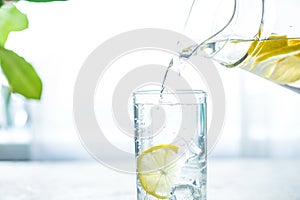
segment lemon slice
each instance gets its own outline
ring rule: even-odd
[[[300,53],[298,53],[298,54],[290,56],[285,57],[281,59],[276,62],[276,67],[275,67],[273,72],[269,78],[269,79],[279,83],[282,84],[286,84],[295,82],[299,80],[300,80]]]
[[[294,45],[300,43],[300,39],[292,39],[288,40],[288,45]]]
[[[273,35],[266,40],[262,41],[254,41],[251,45],[248,51],[248,55],[251,57],[251,61],[250,65],[243,67],[247,70],[280,84],[287,84],[295,82],[300,80],[300,39],[288,39],[286,35],[277,36]]]
[[[171,194],[172,187],[174,186],[178,173],[179,167],[177,160],[179,155],[178,154],[178,147],[174,145],[170,144],[160,144],[162,145],[153,146],[147,149],[140,154],[137,158],[137,166],[138,178],[141,185],[144,190],[149,194],[159,199],[166,199],[170,198]]]
[[[274,51],[267,52],[259,55],[256,59],[254,64],[261,62],[269,58],[282,55],[292,53],[300,50],[300,43],[299,43],[292,45],[288,46],[273,50]]]
[[[248,51],[248,55],[249,55],[252,57],[259,55],[261,55],[280,48],[288,46],[287,37],[286,35],[271,35],[267,40],[263,40],[261,41],[255,40],[251,45]]]

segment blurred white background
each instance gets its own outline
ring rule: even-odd
[[[17,3],[18,8],[28,15],[30,26],[28,30],[18,33],[11,33],[6,48],[15,50],[33,64],[42,78],[44,85],[43,96],[41,102],[30,102],[33,123],[31,129],[33,136],[31,144],[31,159],[89,159],[90,157],[81,144],[74,125],[72,108],[74,84],[80,68],[87,57],[97,46],[111,37],[126,31],[141,28],[163,28],[188,34],[189,29],[184,31],[185,20],[191,4],[192,0],[153,0],[149,1],[143,0],[112,0],[108,1],[90,0],[73,0],[66,2],[59,2],[44,4],[37,4],[25,2]],[[299,127],[300,95],[283,88],[240,69],[227,69],[219,65],[218,67],[225,88],[226,98],[226,119],[222,137],[211,155],[217,157],[293,157],[300,156],[300,131]],[[203,33],[210,27],[201,26],[199,21],[199,28]],[[201,9],[208,12],[209,17],[209,9]]]

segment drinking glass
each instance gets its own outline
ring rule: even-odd
[[[207,162],[207,119],[206,93],[200,90],[183,90],[171,92],[166,90],[161,96],[160,91],[148,90],[141,90],[133,93],[135,137],[135,148],[137,180],[137,200],[155,200],[160,199],[183,200],[206,200]]]

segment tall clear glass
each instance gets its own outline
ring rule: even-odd
[[[172,92],[164,92],[162,98],[159,91],[152,91],[148,90],[135,92],[133,96],[134,107],[135,145],[137,180],[137,200],[155,200],[160,199],[183,200],[206,200],[207,162],[207,146],[206,93],[199,90],[184,90]]]

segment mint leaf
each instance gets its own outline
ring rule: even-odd
[[[27,98],[34,99],[40,99],[42,91],[42,82],[40,78],[30,63],[29,63],[23,58],[18,55],[14,52],[10,50],[0,47],[0,53],[1,67],[3,72],[6,77],[11,88],[12,92],[21,94]]]
[[[26,29],[28,26],[28,20],[26,15],[21,12],[12,4],[4,4],[4,5],[0,7],[0,46],[3,47],[4,47],[4,45],[10,32],[15,31],[20,31]]]

